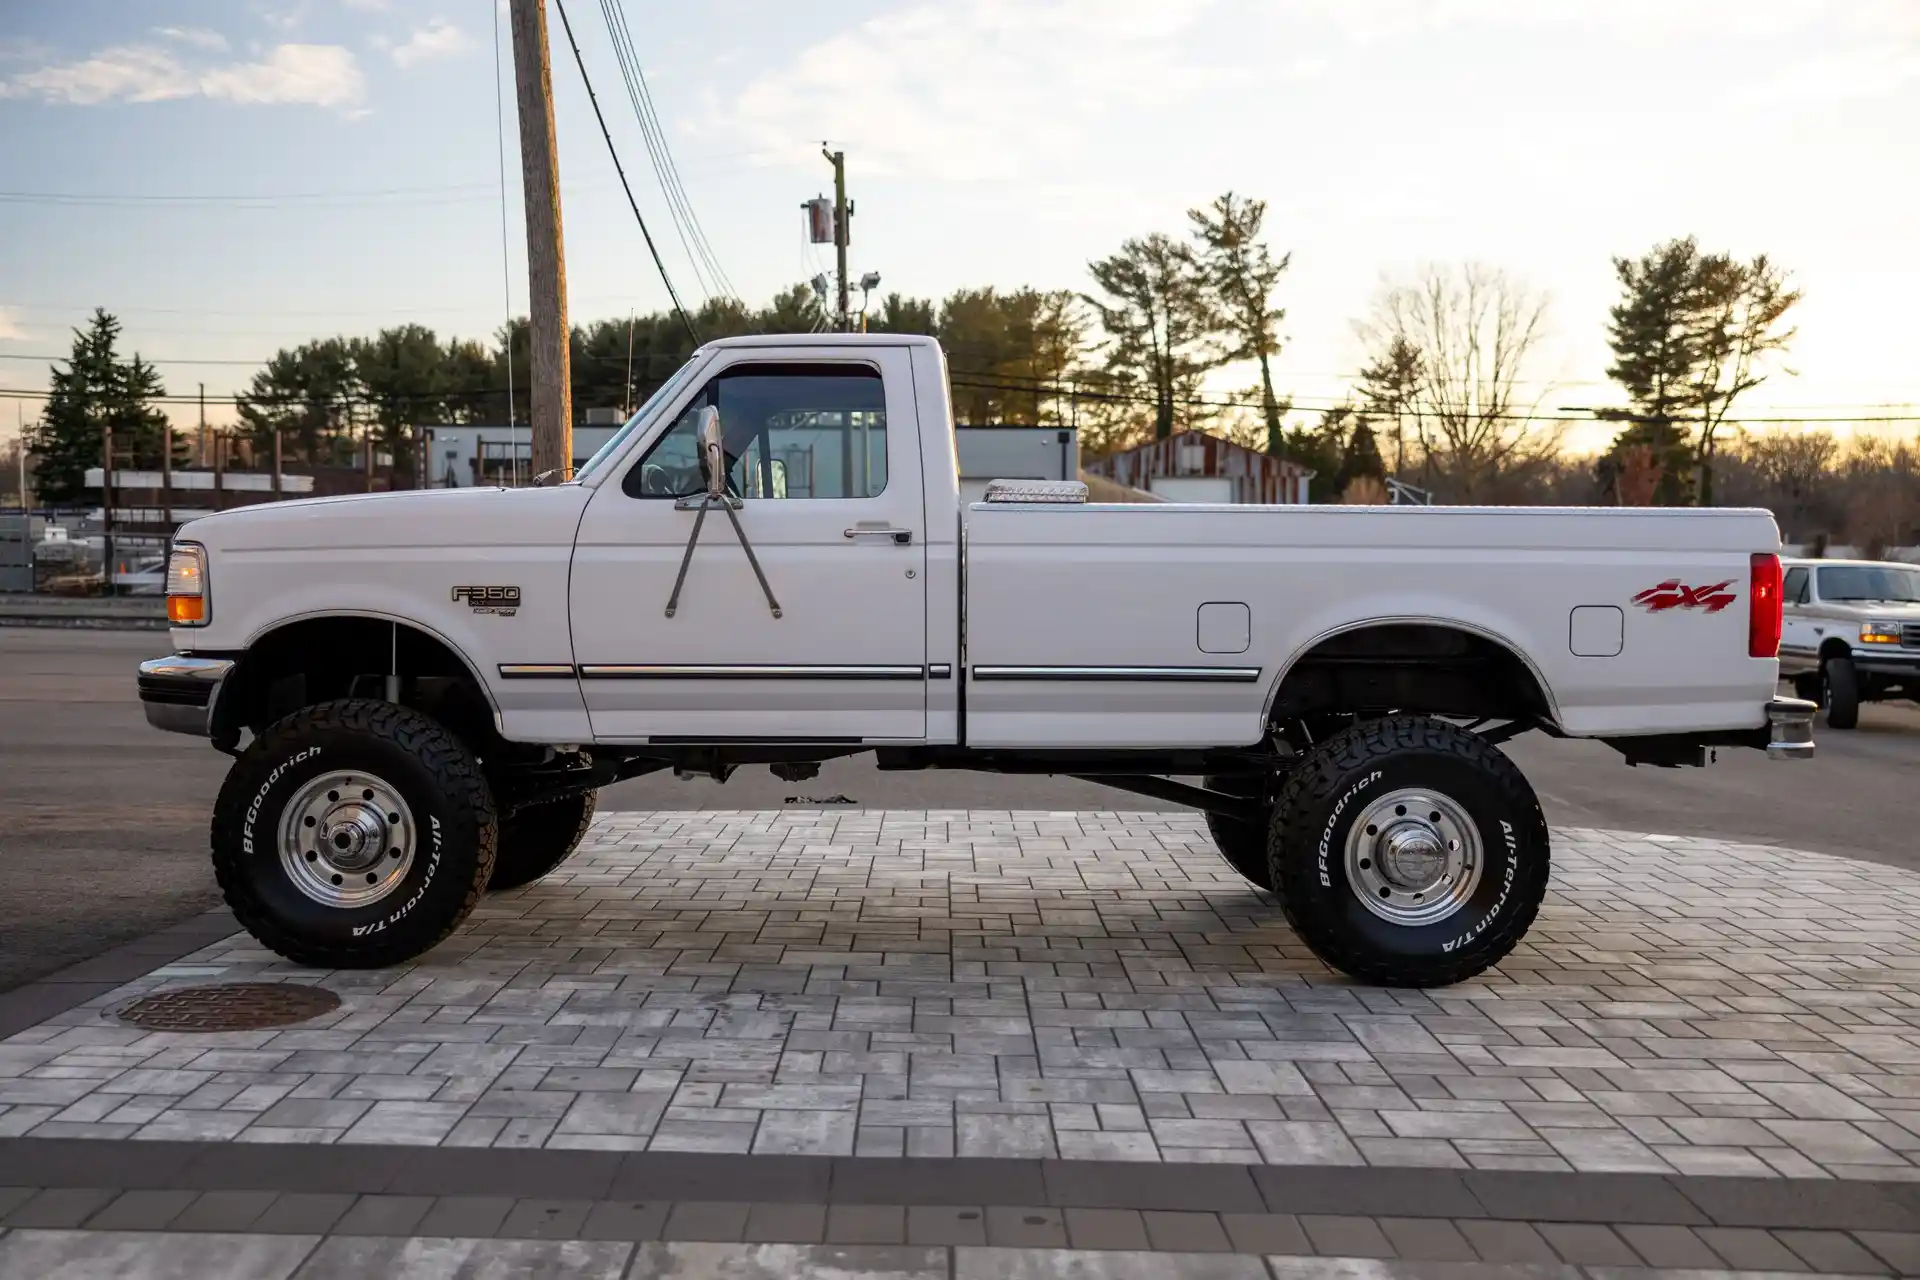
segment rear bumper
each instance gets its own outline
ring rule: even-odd
[[[220,690],[235,664],[232,660],[176,655],[140,663],[136,682],[149,724],[165,731],[209,737]]]
[[[1812,722],[1818,706],[1810,701],[1793,698],[1777,698],[1768,703],[1768,740],[1765,751],[1770,759],[1798,760],[1812,758],[1815,748],[1812,733]]]

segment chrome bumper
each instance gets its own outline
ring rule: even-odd
[[[222,684],[235,665],[233,660],[174,655],[140,663],[137,684],[147,719],[152,726],[167,731],[205,737],[210,736],[214,712]]]
[[[1814,702],[1792,698],[1776,698],[1768,703],[1769,742],[1766,749],[1769,759],[1794,760],[1813,758],[1815,747],[1812,734],[1813,718],[1818,708]]]

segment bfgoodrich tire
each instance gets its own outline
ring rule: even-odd
[[[539,880],[559,867],[577,848],[589,828],[597,806],[597,793],[589,792],[520,809],[500,823],[497,853],[488,889],[492,892],[514,888]]]
[[[340,700],[309,707],[270,727],[237,758],[216,801],[211,834],[213,867],[228,904],[244,927],[262,944],[295,963],[316,968],[374,968],[408,962],[444,940],[474,908],[493,871],[497,832],[492,795],[474,755],[437,721],[411,709],[378,700]]]
[[[1273,888],[1267,846],[1268,840],[1267,823],[1252,823],[1210,812],[1204,815],[1209,832],[1225,861],[1239,874],[1257,887],[1270,892]],[[1237,796],[1254,797],[1261,793],[1260,778],[1236,776],[1207,776],[1202,783],[1207,789]]]
[[[1499,963],[1523,937],[1536,915],[1549,879],[1549,836],[1537,798],[1517,768],[1496,748],[1474,734],[1434,718],[1406,716],[1359,723],[1324,742],[1292,772],[1276,804],[1268,844],[1274,879],[1288,921],[1323,961],[1358,979],[1387,986],[1426,987],[1460,982]]]

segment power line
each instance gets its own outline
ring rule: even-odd
[[[510,460],[514,485],[519,484],[519,460],[514,420],[515,399],[513,381],[511,260],[506,182],[504,122],[504,94],[501,71],[500,4],[492,3],[495,65],[497,158],[497,182],[499,194],[502,256],[504,306],[507,318],[505,329],[506,341],[507,410]]]
[[[639,94],[614,15],[606,0],[600,0],[600,7],[614,51],[616,64],[626,90],[631,108],[640,126],[645,146],[675,230],[701,293],[710,299],[717,290],[718,277],[709,285],[708,274],[688,235],[686,219],[676,204],[661,161],[659,149],[640,103]]]
[[[554,1],[607,148],[634,216],[672,303],[691,339],[698,344],[699,337],[690,316],[682,304],[661,259],[652,237],[639,210],[600,108],[562,0]]]
[[[668,207],[697,277],[704,262],[706,273],[723,294],[738,299],[738,293],[718,261],[687,196],[644,75],[621,0],[600,0],[600,5],[637,121]]]
[[[1150,404],[1159,402],[1155,394],[1103,390],[1016,375],[953,368],[950,382],[956,387],[1015,392],[1062,399]],[[1853,414],[1837,416],[1782,416],[1777,408],[1765,416],[1730,417],[1723,421],[1733,424],[1762,425],[1893,423],[1920,422],[1920,413],[1884,415]],[[1522,422],[1590,424],[1604,420],[1588,413],[1473,413],[1477,419]],[[152,365],[261,367],[265,362],[259,360],[142,358]],[[1219,408],[1262,408],[1262,401],[1250,399],[1220,399],[1194,396],[1174,398],[1174,403],[1190,407]],[[65,356],[0,353],[0,359],[65,363],[70,358]],[[1348,407],[1344,400],[1304,405],[1296,400],[1293,407],[1312,410]],[[576,360],[623,363],[623,356],[600,356],[581,351]],[[45,392],[0,391],[0,396],[45,397]],[[499,394],[492,391],[448,394]],[[663,353],[649,353],[650,361]],[[1431,409],[1424,416],[1438,417]]]

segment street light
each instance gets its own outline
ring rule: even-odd
[[[866,328],[866,317],[869,295],[878,288],[881,282],[880,273],[871,271],[864,274],[859,281],[859,286],[862,292],[860,307],[861,325],[862,333]]]

